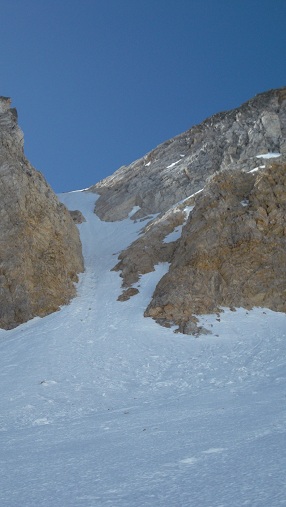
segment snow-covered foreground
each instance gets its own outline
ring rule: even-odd
[[[140,293],[124,303],[115,301],[120,292],[120,276],[110,270],[116,263],[116,254],[136,237],[142,223],[135,224],[130,220],[114,223],[102,223],[93,213],[95,194],[74,192],[60,197],[72,209],[81,209],[88,221],[80,226],[87,270],[81,277],[76,298],[59,312],[42,319],[37,318],[14,330],[0,332],[0,370],[1,392],[0,435],[0,507],[204,507],[273,507],[286,505],[285,456],[286,400],[286,366],[285,355],[286,321],[285,315],[261,309],[232,312],[227,310],[220,316],[203,317],[202,322],[212,330],[212,334],[198,338],[173,333],[142,317],[157,281],[168,268],[163,265],[140,280]]]

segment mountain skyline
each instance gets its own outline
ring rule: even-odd
[[[6,3],[1,11],[6,20],[0,34],[4,72],[2,77],[1,94],[12,98],[13,104],[19,111],[19,124],[25,133],[25,152],[32,164],[42,172],[56,193],[91,186],[120,167],[141,157],[161,143],[181,133],[215,113],[237,107],[258,93],[285,85],[285,71],[282,63],[286,44],[284,27],[286,11],[285,0],[252,0],[248,2],[220,0],[147,1],[143,4],[129,0],[85,1],[74,0],[61,2],[28,0],[25,4],[17,1]]]

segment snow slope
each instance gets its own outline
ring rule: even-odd
[[[101,222],[93,212],[96,195],[86,192],[74,192],[60,197],[70,209],[81,209],[87,221],[79,226],[83,243],[86,269],[78,285],[78,296],[60,311],[42,319],[37,318],[13,330],[0,332],[0,377],[1,385],[0,440],[0,507],[177,507],[275,507],[286,505],[285,457],[286,399],[286,367],[285,354],[286,316],[259,308],[249,312],[242,309],[202,318],[202,323],[212,330],[212,334],[198,338],[173,333],[142,316],[157,282],[169,267],[165,265],[158,266],[156,272],[144,275],[140,281],[140,293],[124,303],[116,301],[120,288],[120,274],[109,271],[116,263],[117,253],[135,239],[143,223],[134,223],[129,219],[119,222]]]

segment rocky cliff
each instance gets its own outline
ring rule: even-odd
[[[36,316],[43,316],[58,309],[60,305],[67,303],[75,293],[74,283],[77,279],[77,274],[83,270],[83,263],[80,240],[77,229],[68,211],[59,201],[41,174],[35,170],[24,156],[23,147],[23,134],[18,126],[16,110],[10,108],[10,98],[0,97],[0,104],[0,269],[0,327],[9,329]]]
[[[170,270],[160,281],[145,314],[163,325],[176,325],[182,333],[198,333],[196,315],[222,311],[222,307],[245,307],[262,306],[278,311],[286,311],[286,218],[286,87],[261,94],[234,110],[216,115],[185,133],[165,143],[129,166],[121,168],[112,176],[94,186],[92,190],[100,194],[96,207],[96,213],[105,220],[113,220],[125,218],[135,205],[140,209],[131,218],[138,219],[151,213],[159,213],[143,230],[138,240],[120,253],[118,262],[114,269],[121,272],[123,292],[118,300],[124,301],[140,290],[140,276],[150,271],[160,262],[169,262]]]
[[[174,253],[169,271],[161,280],[145,313],[165,325],[177,324],[181,332],[189,333],[196,330],[196,315],[218,312],[224,307],[234,308],[238,307],[251,308],[255,306],[286,312],[286,164],[273,163],[259,172],[251,173],[223,170],[210,179],[188,219]]]

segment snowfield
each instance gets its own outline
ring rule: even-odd
[[[285,455],[286,403],[286,363],[285,359],[286,315],[263,309],[226,311],[221,314],[201,317],[202,324],[213,333],[197,338],[174,333],[172,329],[163,328],[142,316],[157,283],[169,265],[159,265],[155,272],[143,276],[138,284],[140,292],[125,303],[117,302],[121,281],[119,274],[110,270],[116,263],[118,253],[135,239],[145,222],[134,223],[129,219],[114,223],[102,222],[93,212],[96,194],[80,191],[61,195],[61,200],[71,209],[80,209],[87,221],[79,226],[84,250],[86,271],[80,278],[77,297],[60,311],[41,319],[37,318],[11,331],[0,330],[0,368],[1,390],[0,435],[0,507],[277,507],[286,505]]]

